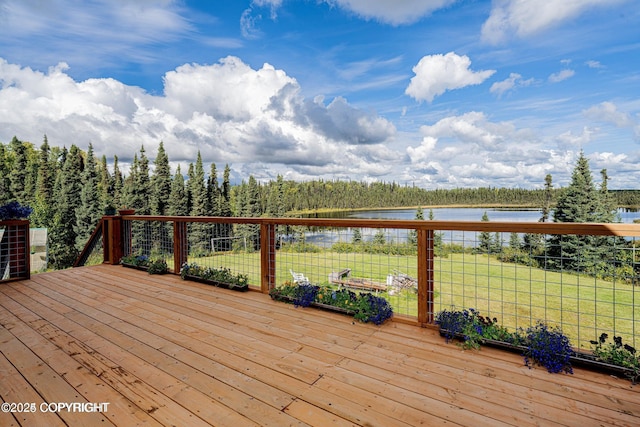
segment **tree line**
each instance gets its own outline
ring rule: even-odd
[[[486,188],[434,190],[391,182],[370,183],[359,181],[318,180],[299,182],[285,180],[280,176],[266,183],[259,183],[252,175],[238,184],[231,185],[229,164],[225,165],[220,183],[216,164],[212,163],[206,168],[199,153],[186,172],[178,167],[172,175],[168,156],[161,141],[152,168],[143,146],[134,156],[128,171],[122,171],[116,155],[110,164],[105,156],[95,157],[91,143],[86,152],[75,145],[64,147],[50,146],[46,136],[40,146],[14,138],[7,144],[0,143],[0,206],[15,200],[34,209],[30,219],[33,227],[48,228],[49,259],[52,268],[64,268],[71,265],[103,214],[114,208],[128,207],[143,215],[277,217],[322,209],[343,209],[438,205],[484,205],[548,207],[556,204],[561,191],[550,186],[539,191],[515,188]],[[624,191],[611,193],[616,204],[640,205],[640,191]],[[257,244],[254,226],[246,225],[233,230],[236,236],[250,239],[249,245]],[[190,231],[194,248],[205,240],[199,234],[208,233],[205,225],[194,225]],[[232,231],[226,230],[219,234],[230,235]]]

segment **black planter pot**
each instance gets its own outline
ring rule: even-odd
[[[148,271],[148,266],[140,266],[132,264],[122,263],[121,265],[124,267],[144,271]]]
[[[248,285],[240,285],[222,282],[212,280],[203,278],[198,276],[187,275],[183,278],[186,280],[190,280],[210,285],[217,287],[243,292],[249,289]]]
[[[576,352],[570,358],[571,366],[579,367],[620,377],[629,378],[634,385],[640,379],[640,372],[636,372],[631,368],[610,364],[597,359],[593,354],[581,352]],[[483,345],[487,345],[495,348],[499,348],[504,350],[521,354],[525,353],[526,347],[505,342],[488,339],[483,339]],[[448,331],[440,328],[440,335],[444,337],[448,335]],[[464,340],[463,334],[455,334],[454,339]]]
[[[355,311],[346,309],[341,307],[338,307],[326,304],[314,302],[310,304],[310,307],[318,308],[324,310],[334,312],[351,316],[355,315]],[[271,298],[275,300],[293,304],[294,302],[294,298],[287,296],[271,295]]]

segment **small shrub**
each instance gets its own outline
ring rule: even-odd
[[[597,341],[589,341],[594,346],[593,354],[602,362],[630,369],[629,377],[634,384],[640,379],[640,359],[635,348],[622,342],[622,337],[614,336],[613,342],[608,342],[608,334],[602,333]]]

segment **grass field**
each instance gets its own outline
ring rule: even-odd
[[[435,258],[435,311],[454,307],[458,309],[475,308],[482,314],[497,318],[503,325],[513,329],[520,327],[526,328],[540,320],[560,326],[576,346],[589,348],[589,341],[597,338],[601,332],[620,336],[632,345],[640,345],[640,306],[634,303],[640,296],[640,289],[624,282],[612,282],[574,274],[548,271],[521,265],[504,263],[482,254],[452,254],[445,258]],[[417,259],[413,256],[399,256],[323,251],[316,253],[278,252],[276,258],[276,284],[292,280],[291,271],[302,273],[314,284],[328,284],[328,274],[350,267],[352,277],[369,279],[384,284],[389,274],[397,271],[417,277]],[[215,256],[189,259],[203,265],[213,267],[223,266],[248,275],[251,285],[260,285],[260,253],[240,253],[220,253]],[[393,306],[395,313],[417,316],[417,295],[410,290],[394,295],[383,294]]]

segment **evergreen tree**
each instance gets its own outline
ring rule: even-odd
[[[481,252],[486,253],[491,253],[494,246],[494,242],[492,238],[491,233],[486,231],[484,231],[479,234],[479,241],[478,248]],[[485,211],[480,221],[488,222],[489,218]]]
[[[355,228],[353,229],[352,238],[352,243],[358,245],[356,244],[360,244],[363,242],[363,238],[361,230],[359,228]]]
[[[165,151],[162,140],[158,149],[158,153],[154,162],[155,168],[152,180],[152,199],[151,214],[156,215],[167,215],[169,208],[169,202],[171,191],[171,174],[169,162],[169,159]]]
[[[88,149],[86,163],[82,175],[81,190],[80,199],[81,203],[76,212],[76,248],[80,251],[83,249],[101,217],[103,212],[98,191],[98,177],[92,143],[90,143]]]
[[[10,147],[13,159],[9,173],[9,181],[10,185],[9,190],[10,195],[9,199],[24,204],[26,199],[27,199],[25,191],[25,183],[27,176],[27,157],[26,148],[23,142],[19,140],[14,136],[10,143]]]
[[[78,254],[76,247],[76,212],[81,204],[81,177],[83,172],[81,151],[73,144],[67,154],[63,149],[64,164],[60,173],[59,180],[56,185],[58,194],[56,198],[58,201],[52,229],[49,235],[49,256],[54,269],[62,269],[72,266]]]
[[[211,163],[210,168],[209,176],[206,187],[207,193],[207,214],[211,216],[220,216],[219,208],[219,204],[220,190],[218,183],[217,174],[217,168],[215,163]]]
[[[230,167],[226,163],[223,175],[223,181],[220,195],[220,199],[219,208],[220,216],[227,217],[231,217],[233,213],[232,212],[231,195],[230,172]]]
[[[571,184],[562,191],[558,199],[553,215],[554,222],[577,222],[584,223],[599,222],[609,214],[604,212],[605,206],[602,201],[602,194],[595,188],[588,162],[582,151],[573,170]],[[597,274],[598,266],[608,249],[595,236],[567,235],[554,235],[549,238],[547,252],[549,256],[548,265],[554,268]]]
[[[168,215],[173,216],[185,216],[189,214],[188,210],[185,186],[184,176],[182,175],[180,165],[178,165],[176,172],[172,181],[168,209]]]
[[[113,187],[112,195],[113,199],[113,203],[114,207],[119,208],[124,206],[123,191],[123,186],[124,186],[122,173],[119,167],[118,160],[118,156],[114,156],[114,160]]]
[[[190,216],[207,216],[207,190],[205,184],[205,174],[201,155],[198,151],[195,168],[193,170],[193,175],[190,176],[189,185],[191,196],[191,207]],[[190,252],[197,256],[205,255],[208,251],[210,234],[210,227],[205,223],[192,223],[190,226],[189,236]]]
[[[51,228],[55,211],[54,194],[56,171],[55,163],[51,158],[51,150],[45,134],[43,143],[40,148],[40,154],[34,208],[33,214],[30,218],[33,226],[38,227]]]
[[[552,190],[553,186],[552,181],[552,176],[548,173],[545,178],[545,202],[542,209],[542,216],[539,222],[548,222],[551,207],[552,197]]]
[[[113,179],[110,174],[108,168],[107,159],[104,154],[101,158],[100,166],[98,172],[99,177],[98,186],[98,191],[99,195],[100,205],[103,210],[106,210],[108,207],[115,208],[113,197]]]
[[[417,235],[417,231],[415,230],[410,230],[408,233],[407,238],[407,242],[412,245],[417,245],[418,238]],[[424,220],[424,213],[423,208],[419,206],[416,211],[414,218],[416,220]]]
[[[11,197],[10,190],[9,170],[7,155],[5,146],[0,142],[0,206],[4,205],[10,201]]]
[[[137,204],[133,206],[136,210],[136,213],[142,215],[149,215],[151,212],[150,196],[152,193],[151,183],[149,171],[149,161],[145,154],[144,146],[143,145],[140,150],[140,160],[139,160],[137,173],[134,180],[135,184],[134,191]]]

